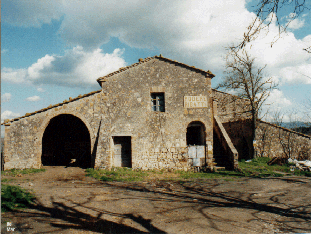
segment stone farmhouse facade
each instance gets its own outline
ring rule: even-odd
[[[206,71],[160,56],[140,59],[138,63],[120,69],[97,80],[102,89],[74,98],[70,98],[61,103],[37,111],[18,118],[4,121],[5,129],[4,149],[3,153],[5,170],[11,169],[38,168],[51,165],[78,166],[85,168],[91,167],[98,168],[129,167],[137,169],[159,169],[188,170],[193,167],[208,167],[213,168],[216,164],[231,169],[236,168],[238,158],[248,158],[248,147],[253,143],[249,138],[247,121],[250,117],[250,109],[247,100],[215,90],[211,88],[211,81],[214,76],[210,71]],[[294,153],[296,158],[303,149],[308,155],[311,139],[307,135],[293,133],[305,147]],[[257,151],[261,153],[262,145],[267,139],[258,139],[257,146]],[[268,125],[276,131],[280,127]],[[275,155],[282,153],[280,148]],[[264,125],[269,123],[260,123]]]

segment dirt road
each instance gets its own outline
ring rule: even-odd
[[[2,233],[201,233],[268,233],[311,232],[311,178],[305,177],[290,177],[257,179],[247,178],[230,180],[214,179],[178,182],[170,182],[156,181],[123,183],[125,182],[100,182],[92,178],[86,177],[83,168],[46,167],[46,172],[16,177],[9,183],[33,190],[38,200],[33,208],[12,213],[2,213]],[[7,222],[11,222],[14,232],[7,232]]]

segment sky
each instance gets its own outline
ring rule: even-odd
[[[226,48],[240,42],[246,29],[254,18],[257,1],[245,0],[160,0],[154,1],[132,0],[99,1],[63,0],[46,1],[36,0],[2,0],[1,5],[1,120],[15,118],[60,102],[66,99],[100,89],[96,79],[120,68],[137,62],[139,58],[145,58],[161,54],[165,57],[205,70],[211,70],[216,76],[212,81],[213,88],[224,78]],[[309,10],[305,10],[290,21],[292,9],[288,6],[281,9],[279,17],[281,25],[289,23],[287,32],[279,36],[278,25],[273,20],[268,32],[263,32],[247,48],[259,67],[267,66],[264,70],[266,77],[272,77],[279,84],[278,89],[272,92],[265,108],[270,112],[277,111],[284,113],[285,120],[289,120],[289,113],[295,113],[295,118],[303,119],[305,115],[304,101],[311,98],[311,54],[302,49],[311,45],[311,19]],[[279,39],[271,47],[271,41],[275,38]]]

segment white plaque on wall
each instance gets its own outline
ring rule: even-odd
[[[184,108],[207,108],[207,96],[184,96]]]

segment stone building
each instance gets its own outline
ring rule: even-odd
[[[241,121],[249,118],[249,106],[247,100],[211,89],[211,81],[214,76],[210,71],[204,71],[160,56],[142,59],[137,63],[120,69],[97,80],[102,89],[62,102],[15,119],[5,120],[4,161],[4,169],[19,168],[39,168],[43,165],[59,165],[102,168],[121,167],[127,167],[143,169],[172,169],[187,170],[192,167],[205,166],[213,167],[215,161],[218,165],[233,169],[237,164],[238,158],[247,158],[246,146],[252,144],[247,134],[236,136],[232,132],[228,123],[242,123]]]

